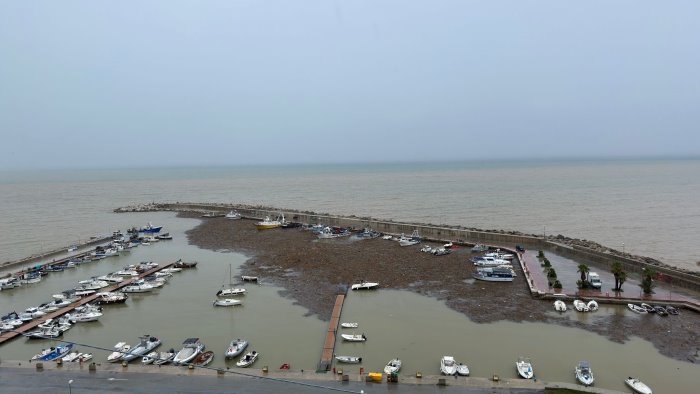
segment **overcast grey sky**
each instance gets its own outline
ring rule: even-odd
[[[210,165],[280,163],[406,161],[599,156],[700,155],[700,1],[559,1],[278,0],[222,1],[1,1],[0,8],[0,168],[107,167],[134,165]]]

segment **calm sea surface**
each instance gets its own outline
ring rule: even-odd
[[[0,172],[0,261],[14,260],[35,253],[67,245],[91,236],[145,223],[111,213],[116,207],[138,203],[176,201],[262,204],[276,207],[427,223],[461,225],[486,229],[517,230],[534,234],[558,234],[596,241],[613,248],[651,257],[679,267],[697,269],[698,254],[694,245],[700,237],[700,160],[544,161],[466,162],[418,164],[259,166],[242,167],[94,170],[14,172]]]

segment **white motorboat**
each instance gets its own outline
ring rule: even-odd
[[[90,311],[86,312],[72,314],[70,315],[69,319],[71,323],[87,322],[91,322],[96,321],[104,314],[98,311]]]
[[[90,360],[93,358],[93,354],[91,353],[82,353],[78,358],[78,359],[74,361],[80,362],[82,363]]]
[[[105,281],[111,283],[119,283],[123,281],[124,280],[124,276],[122,276],[114,274],[110,274],[106,275],[100,276],[96,279],[103,281]]]
[[[183,343],[183,348],[178,352],[176,354],[172,362],[175,364],[183,364],[189,362],[205,349],[205,345],[199,341],[199,338],[187,338]]]
[[[534,372],[529,358],[520,357],[516,362],[516,368],[518,373],[522,378],[526,379],[530,379],[534,377]]]
[[[647,313],[656,313],[656,309],[652,305],[645,303],[641,303],[640,306],[645,309]]]
[[[83,354],[79,352],[72,352],[62,358],[61,360],[64,362],[72,362],[78,360],[78,358]]]
[[[56,327],[52,327],[42,328],[31,332],[26,334],[29,339],[52,339],[57,338],[64,333]]]
[[[463,376],[469,376],[470,372],[468,367],[466,364],[458,363],[456,372],[457,372],[458,375]]]
[[[379,285],[379,283],[373,282],[368,282],[362,281],[362,282],[355,284],[354,283],[351,287],[352,290],[367,290],[376,289]]]
[[[362,361],[362,357],[350,356],[336,356],[335,358],[338,362],[343,363],[354,364],[361,363]]]
[[[555,310],[559,312],[565,312],[567,309],[565,302],[562,300],[556,300],[554,303]]]
[[[599,307],[597,302],[594,300],[592,300],[587,303],[587,307],[589,311],[597,311]]]
[[[127,362],[131,361],[139,357],[141,357],[149,353],[161,344],[160,339],[150,335],[145,335],[140,337],[140,342],[136,345],[131,347],[131,350],[122,357],[123,360]]]
[[[219,306],[226,307],[233,306],[242,305],[242,301],[235,299],[219,299],[213,301],[213,305],[215,306]]]
[[[109,274],[114,276],[131,277],[138,276],[139,274],[136,270],[132,269],[125,269],[114,272],[113,274]]]
[[[366,338],[365,334],[341,334],[342,339],[346,341],[353,342],[362,342],[366,341],[367,338]]]
[[[142,357],[141,363],[145,365],[150,364],[151,364],[158,358],[159,354],[159,352],[155,351],[153,352],[151,352],[146,355]]]
[[[97,297],[94,302],[99,305],[105,305],[114,304],[125,303],[128,298],[128,294],[121,292],[102,292],[97,294]]]
[[[256,276],[252,276],[244,275],[240,278],[245,282],[258,282],[259,278]]]
[[[223,288],[216,293],[217,296],[222,296],[243,295],[247,292],[245,288]]]
[[[122,359],[123,356],[127,353],[128,353],[131,348],[131,346],[125,342],[118,342],[114,347],[116,350],[109,355],[108,354],[107,361],[110,362],[116,362]]]
[[[498,249],[494,252],[490,252],[483,255],[486,257],[492,257],[496,259],[508,260],[512,260],[515,256],[512,254],[505,253],[501,253],[500,249]]]
[[[638,305],[630,303],[627,304],[627,305],[629,309],[636,313],[643,314],[644,314],[648,313],[646,309]]]
[[[227,219],[234,220],[241,219],[242,217],[243,216],[239,213],[233,210],[231,211],[225,215],[226,220]]]
[[[384,372],[388,375],[394,373],[398,373],[401,368],[402,364],[401,360],[397,358],[396,358],[389,361],[384,368]]]
[[[489,250],[489,247],[483,244],[476,244],[475,246],[471,248],[471,251],[475,253],[487,251]]]
[[[160,272],[165,273],[173,274],[174,273],[178,273],[182,271],[182,268],[180,267],[169,267],[161,270]]]
[[[579,312],[587,312],[590,310],[589,309],[586,303],[580,300],[577,299],[573,301],[574,308]]]
[[[175,358],[176,352],[174,349],[170,349],[169,351],[163,352],[158,353],[158,357],[154,359],[153,364],[156,365],[161,365],[166,364],[170,362]]]
[[[512,282],[516,276],[514,270],[508,266],[503,267],[492,267],[478,268],[472,275],[475,279],[484,281],[499,282]]]
[[[142,280],[141,280],[126,286],[122,289],[122,292],[127,293],[141,293],[150,292],[154,289],[153,285],[149,284]]]
[[[243,357],[242,356],[236,364],[237,367],[244,367],[242,368],[248,367],[254,363],[257,359],[259,355],[260,354],[255,351],[254,351],[246,353]]]
[[[452,356],[442,356],[440,363],[440,372],[445,375],[451,376],[457,374],[457,364]]]
[[[671,305],[667,305],[666,308],[667,312],[671,315],[679,315],[680,312],[679,311],[677,308]]]
[[[625,383],[635,392],[639,394],[652,394],[652,390],[645,384],[638,379],[631,377],[627,377],[629,378],[625,379]]]
[[[476,266],[483,267],[495,267],[499,266],[510,265],[511,263],[510,261],[487,256],[477,256],[479,257],[474,257],[469,260]]]
[[[359,324],[356,322],[343,322],[339,325],[343,328],[358,328]]]
[[[30,307],[25,310],[25,313],[29,315],[33,318],[36,318],[41,317],[46,315],[46,312],[43,311],[38,308],[40,307]]]
[[[431,246],[427,245],[420,249],[421,252],[428,253],[433,253],[433,250]]]
[[[575,368],[575,374],[577,381],[586,386],[590,386],[594,383],[594,379],[590,365],[587,361],[581,361]]]
[[[248,345],[248,341],[240,339],[235,340],[231,341],[225,353],[225,359],[234,358],[239,355],[245,350]]]

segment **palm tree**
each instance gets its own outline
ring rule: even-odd
[[[585,283],[587,280],[587,275],[590,271],[589,267],[585,264],[580,264],[579,263],[577,272],[580,272],[581,276],[581,281]]]
[[[622,286],[626,279],[626,273],[623,266],[621,262],[615,261],[611,267],[611,271],[615,278],[615,286],[613,290],[620,292],[622,291]]]
[[[643,268],[642,273],[642,280],[640,286],[643,290],[645,294],[651,294],[655,285],[653,279],[656,273],[652,268]]]

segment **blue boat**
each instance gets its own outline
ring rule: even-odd
[[[44,361],[52,361],[61,358],[69,353],[75,345],[71,343],[66,345],[59,345],[52,351],[46,354],[39,358],[39,360]]]
[[[145,226],[143,227],[138,230],[139,232],[148,233],[156,233],[160,232],[163,227],[164,226],[153,226],[150,222]]]

